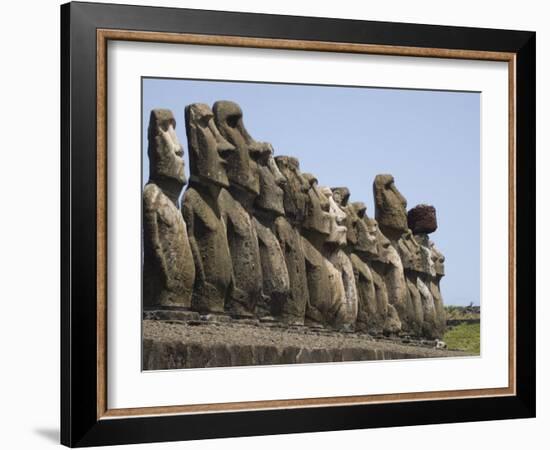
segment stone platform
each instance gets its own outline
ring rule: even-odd
[[[211,322],[205,321],[171,322],[159,320],[143,320],[143,370],[158,370],[192,368],[290,364],[297,363],[318,363],[352,361],[408,359],[469,356],[464,352],[435,349],[432,342],[411,342],[404,345],[400,339],[375,339],[366,334],[344,333],[304,328],[263,327],[252,324],[233,322]]]

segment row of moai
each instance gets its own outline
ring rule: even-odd
[[[184,170],[183,149],[175,133],[176,122],[170,110],[156,109],[151,112],[148,133],[149,180],[143,191],[143,297],[144,311],[188,312],[212,320],[251,320],[260,324],[317,328],[382,335],[406,335],[421,338],[441,338],[446,321],[439,281],[444,274],[444,258],[427,236],[437,228],[435,208],[422,204],[406,212],[406,199],[397,191],[392,175],[377,175],[374,182],[375,219],[367,215],[364,202],[350,202],[350,191],[344,187],[321,187],[314,175],[300,172],[299,160],[290,156],[275,156],[271,144],[254,140],[244,127],[242,109],[232,101],[217,101],[212,108],[204,104],[192,104],[184,108],[190,167],[189,183],[179,206],[179,198],[187,181]]]

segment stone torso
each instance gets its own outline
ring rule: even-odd
[[[233,315],[246,317],[255,314],[256,303],[262,294],[262,272],[257,234],[252,218],[240,203],[232,195],[229,191],[222,189],[219,198],[220,211],[226,226],[229,249],[233,265],[234,290],[226,306],[226,310]]]
[[[229,251],[225,226],[219,213],[204,199],[202,194],[191,186],[185,193],[182,208],[184,217],[190,231],[190,241],[196,267],[196,278],[193,293],[193,308],[203,313],[223,313],[226,298],[231,287],[232,279],[232,263]]]
[[[144,255],[144,290],[143,294],[144,306],[177,306],[186,308],[190,306],[195,273],[192,255],[188,240],[186,225],[176,205],[154,184],[148,184],[144,189],[143,197]]]
[[[267,299],[265,300],[266,304],[261,303],[257,306],[257,310],[260,317],[270,315],[276,318],[282,317],[283,308],[287,300],[290,293],[290,281],[284,254],[277,238],[271,227],[274,227],[274,223],[264,224],[254,217],[253,221],[258,239],[260,257],[263,279],[263,292]]]
[[[309,300],[309,296],[303,245],[302,247],[301,237],[295,227],[290,224],[284,216],[280,216],[275,221],[275,234],[278,240],[283,253],[289,277],[290,293],[285,304],[281,307],[281,315],[284,320],[290,324],[299,325],[303,325],[305,316],[306,306]]]

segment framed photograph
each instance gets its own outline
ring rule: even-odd
[[[61,299],[61,442],[72,447],[535,417],[535,32],[517,31],[72,2],[61,7],[61,143],[62,260]]]

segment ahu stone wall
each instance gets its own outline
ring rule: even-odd
[[[444,257],[428,236],[437,229],[436,211],[433,206],[421,204],[407,211],[407,202],[396,186],[393,176],[388,174],[377,175],[373,184],[375,216],[368,216],[363,199],[353,199],[348,187],[324,187],[314,174],[303,172],[298,160],[291,156],[276,155],[271,144],[255,140],[247,131],[240,106],[230,101],[218,101],[211,107],[205,104],[191,104],[184,109],[190,177],[185,176],[182,145],[177,138],[175,117],[168,109],[151,110],[148,136],[149,180],[143,191],[143,305],[145,318],[163,321],[201,318],[218,322],[237,321],[265,326],[296,327],[376,335],[402,335],[430,339],[441,338],[445,330],[445,313],[439,282],[444,275]],[[180,205],[178,200],[186,184]]]

